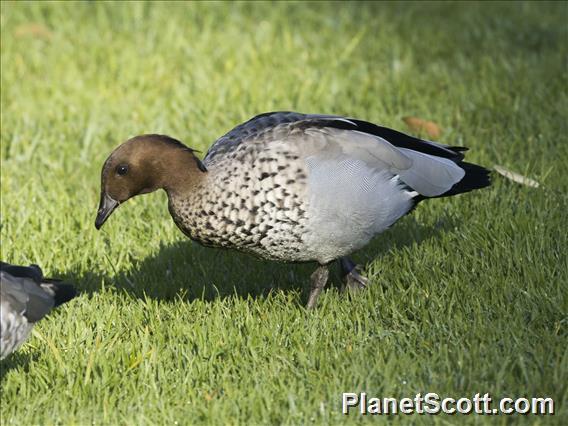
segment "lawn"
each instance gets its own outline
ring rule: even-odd
[[[568,179],[567,96],[568,3],[97,3],[1,3],[1,259],[20,264],[39,263],[48,274],[76,283],[82,294],[39,324],[23,349],[1,363],[1,424],[337,424],[367,422],[432,424],[566,424],[568,420],[568,262]],[[541,188],[522,186],[495,175],[491,188],[453,198],[427,201],[355,256],[371,280],[370,289],[350,297],[340,292],[337,274],[314,312],[304,310],[312,265],[287,265],[260,261],[246,255],[204,248],[186,239],[171,222],[164,192],[136,198],[115,212],[100,233],[94,229],[102,163],[113,148],[132,135],[151,132],[168,134],[203,152],[217,137],[254,115],[275,109],[347,115],[410,132],[401,118],[413,116],[434,121],[443,129],[440,142],[471,147],[467,159],[490,167],[497,163],[541,182]],[[411,397],[428,391],[455,398],[490,393],[493,398],[547,396],[555,399],[556,416],[366,416],[341,414],[341,392],[362,392],[381,397]]]

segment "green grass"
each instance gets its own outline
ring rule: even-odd
[[[21,3],[1,2],[1,225],[2,259],[16,263],[39,263],[47,273],[75,282],[83,294],[39,324],[33,337],[20,351],[1,363],[1,424],[235,424],[381,422],[429,424],[567,423],[567,388],[568,236],[567,39],[567,3],[446,4],[209,3],[175,4]],[[218,136],[257,113],[279,109],[349,115],[405,130],[401,117],[412,115],[436,121],[444,129],[440,142],[470,146],[469,160],[489,166],[497,163],[542,181],[542,189],[525,188],[495,176],[492,188],[454,198],[426,202],[355,256],[371,279],[370,289],[350,299],[339,293],[337,277],[314,313],[304,310],[311,265],[285,265],[259,261],[237,253],[205,249],[185,239],[170,220],[163,192],[138,198],[119,208],[100,233],[93,228],[100,188],[100,166],[111,150],[127,137],[146,132],[167,133],[204,152]],[[558,413],[555,417],[513,416],[405,416],[374,418],[340,414],[341,393],[365,390],[369,395],[408,397],[424,391],[458,398],[488,391],[493,397],[552,396]]]

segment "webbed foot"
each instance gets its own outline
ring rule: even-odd
[[[356,291],[361,290],[367,288],[368,284],[368,278],[360,274],[355,263],[351,259],[344,257],[339,259],[340,267],[341,271],[341,275],[343,283],[342,291]]]

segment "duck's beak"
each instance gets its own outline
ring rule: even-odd
[[[97,230],[100,229],[105,222],[114,210],[118,207],[119,203],[117,200],[115,200],[106,193],[101,193],[100,203],[97,215],[95,222],[95,226]]]

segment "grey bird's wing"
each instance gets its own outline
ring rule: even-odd
[[[357,131],[380,137],[395,146],[414,150],[432,155],[459,160],[463,159],[461,152],[468,149],[464,147],[453,147],[434,142],[419,139],[395,130],[352,118],[330,115],[306,114],[287,111],[278,111],[260,114],[237,126],[215,141],[207,152],[205,158],[210,160],[217,155],[230,152],[242,143],[257,138],[264,133],[280,126],[286,126],[292,129],[296,128],[305,129],[314,129],[327,127],[339,129]]]
[[[24,266],[12,265],[4,262],[0,262],[1,283],[1,289],[0,294],[3,308],[9,309],[18,314],[25,316],[30,323],[37,322],[50,312],[52,308],[70,300],[76,295],[76,290],[72,285],[63,283],[59,280],[44,277],[41,268],[36,265]]]
[[[0,273],[0,294],[2,309],[6,309],[16,314],[24,315],[30,323],[37,322],[50,312],[54,305],[54,297],[46,291],[33,279],[29,277],[20,277],[14,276],[3,270]]]
[[[409,187],[426,197],[438,196],[448,191],[465,176],[465,172],[458,164],[463,158],[464,147],[452,147],[416,138],[394,130],[367,122],[350,118],[326,115],[310,115],[291,112],[275,112],[259,115],[238,126],[217,140],[210,148],[204,160],[205,165],[212,165],[246,144],[259,142],[266,143],[277,141],[295,144],[305,158],[315,162],[334,159],[349,158],[360,160],[372,168],[379,170],[387,170],[396,175]]]

